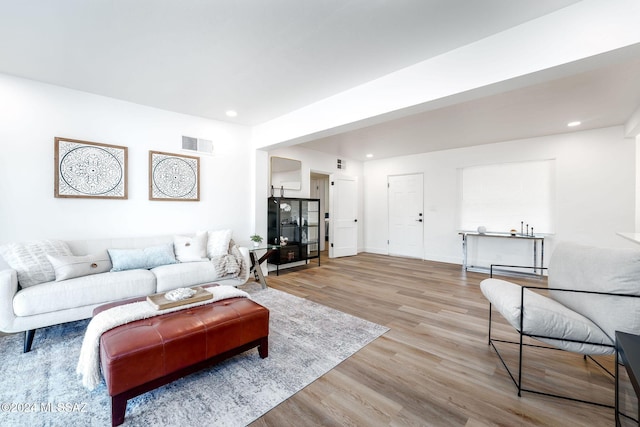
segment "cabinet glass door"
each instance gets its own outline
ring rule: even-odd
[[[286,239],[287,245],[297,245],[300,241],[299,231],[300,209],[300,205],[298,201],[292,200],[281,200],[279,205],[280,213],[279,217],[280,219],[280,236]]]
[[[319,213],[320,205],[318,200],[303,201],[303,211],[302,209],[304,220],[303,225],[304,241],[306,244],[306,257],[315,257],[319,255]]]

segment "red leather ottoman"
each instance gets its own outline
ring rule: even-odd
[[[102,335],[100,341],[100,357],[102,370],[109,394],[112,398],[112,425],[117,426],[124,422],[127,400],[257,346],[261,358],[268,357],[269,310],[247,298],[231,298],[207,304],[136,321],[113,328]],[[138,298],[95,308],[93,315],[113,306],[141,300]]]

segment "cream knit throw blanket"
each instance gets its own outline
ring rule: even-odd
[[[216,277],[222,278],[229,275],[232,277],[245,277],[247,267],[246,262],[237,245],[231,241],[229,253],[211,258],[211,262],[215,269],[216,273]]]
[[[101,335],[112,328],[137,320],[144,319],[196,306],[202,305],[229,298],[240,297],[250,298],[249,294],[232,286],[219,286],[203,288],[213,294],[213,298],[208,300],[163,310],[156,310],[147,300],[113,307],[99,313],[90,321],[85,334],[76,371],[82,378],[82,383],[87,389],[93,390],[101,381],[99,344]]]

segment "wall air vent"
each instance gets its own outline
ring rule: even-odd
[[[182,150],[194,151],[201,152],[199,153],[213,154],[213,144],[211,140],[207,140],[203,139],[186,136],[182,136]]]
[[[341,159],[337,159],[337,169],[342,170],[346,169],[346,163],[345,161]]]
[[[197,151],[197,138],[190,137],[186,136],[182,136],[182,149],[185,150]]]
[[[198,139],[198,151],[204,153],[213,154],[213,144],[211,140]]]

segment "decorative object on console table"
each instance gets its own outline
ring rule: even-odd
[[[149,151],[149,200],[172,201],[200,201],[200,196],[199,177],[200,173],[199,169],[200,161],[200,157],[174,154],[155,151]]]
[[[55,136],[54,149],[54,183],[54,197],[60,198],[127,199],[127,147],[63,138]]]
[[[279,275],[279,265],[302,261],[308,262],[309,260],[317,258],[320,266],[319,240],[320,232],[320,199],[294,198],[282,198],[270,197],[268,203],[268,234],[267,241],[279,244],[279,248],[270,256],[268,262],[275,265]]]

